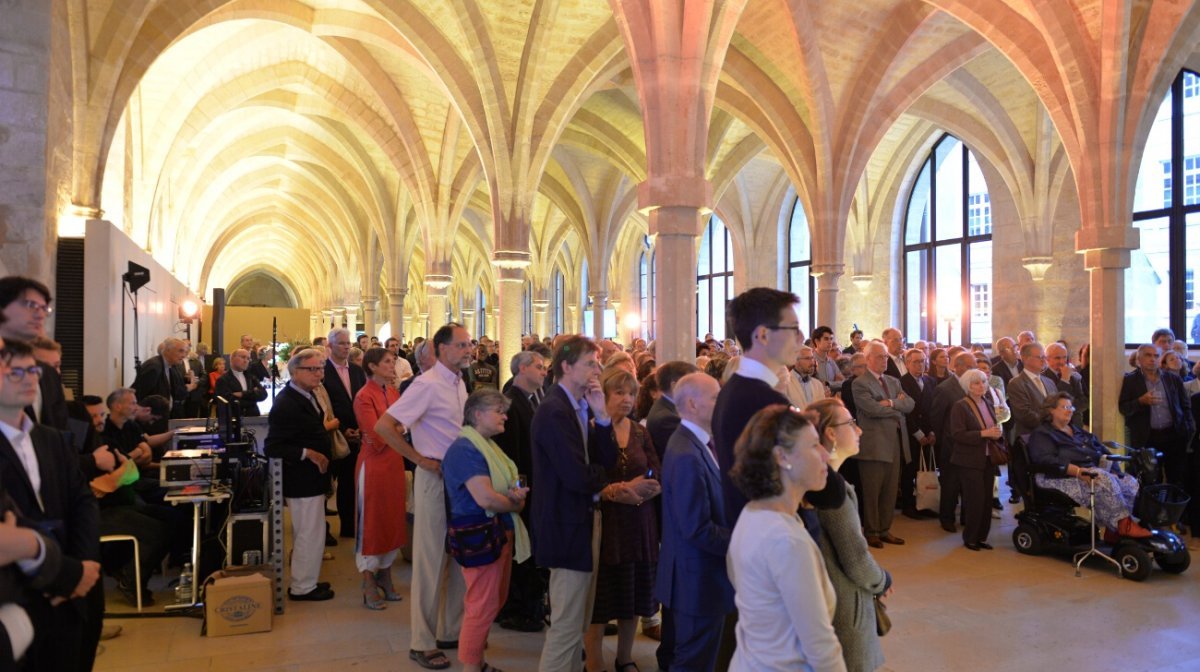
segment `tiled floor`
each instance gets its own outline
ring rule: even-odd
[[[1119,579],[1110,565],[1092,564],[1077,579],[1067,558],[1018,556],[1011,545],[1011,510],[991,530],[995,551],[972,552],[962,548],[960,537],[944,533],[935,521],[914,521],[898,516],[895,532],[908,540],[908,545],[877,550],[877,559],[894,574],[896,591],[888,606],[895,627],[884,640],[887,670],[927,672],[969,670],[1102,670],[1178,672],[1200,670],[1200,565],[1177,577],[1157,571],[1143,584]],[[421,670],[407,658],[409,611],[407,599],[380,613],[362,609],[350,544],[344,540],[324,569],[322,578],[333,582],[338,598],[326,603],[289,603],[271,632],[213,639],[200,637],[200,621],[188,618],[113,620],[125,626],[123,635],[107,643],[96,667],[101,670],[190,672],[194,670]],[[535,670],[543,635],[515,633],[496,628],[491,632],[488,661],[510,672]],[[639,636],[634,655],[642,670],[654,671],[654,642]],[[408,565],[399,565],[398,584],[407,587]],[[605,639],[610,666],[616,639]]]

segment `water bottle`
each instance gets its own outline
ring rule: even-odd
[[[191,603],[192,599],[192,589],[193,571],[191,563],[185,563],[179,577],[179,581],[175,589],[175,593],[176,603],[184,604]]]

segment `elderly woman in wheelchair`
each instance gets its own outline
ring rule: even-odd
[[[1046,396],[1042,408],[1044,421],[1027,439],[1030,462],[1043,468],[1034,476],[1039,487],[1059,490],[1081,505],[1088,501],[1092,482],[1095,486],[1095,519],[1107,528],[1106,538],[1114,537],[1143,538],[1151,536],[1151,532],[1132,519],[1131,514],[1139,487],[1138,480],[1117,470],[1102,467],[1103,457],[1109,453],[1095,436],[1070,423],[1074,412],[1073,399],[1068,393],[1059,392]]]

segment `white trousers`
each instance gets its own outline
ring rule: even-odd
[[[324,554],[325,532],[325,519],[324,514],[325,498],[321,496],[300,498],[286,498],[286,504],[289,510],[292,530],[293,544],[290,567],[290,580],[289,589],[292,594],[301,595],[311,592],[316,588]]]
[[[446,517],[443,479],[425,469],[417,468],[414,481],[414,500],[413,552],[411,582],[411,650],[428,651],[436,648],[436,640],[453,641],[458,639],[464,608],[465,584],[460,566],[445,552]]]
[[[594,514],[591,554],[593,571],[585,572],[559,568],[551,568],[548,588],[551,611],[551,625],[546,635],[538,670],[542,672],[579,672],[582,668],[581,652],[584,634],[591,622],[596,589],[596,582],[601,536],[601,515],[598,507]]]

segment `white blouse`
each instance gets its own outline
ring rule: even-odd
[[[742,511],[733,531],[727,558],[728,575],[734,587],[738,619],[736,630],[737,646],[730,668],[731,672],[797,671],[840,672],[846,670],[840,645],[832,625],[836,596],[817,546],[798,516],[772,511],[755,510],[748,507]]]

